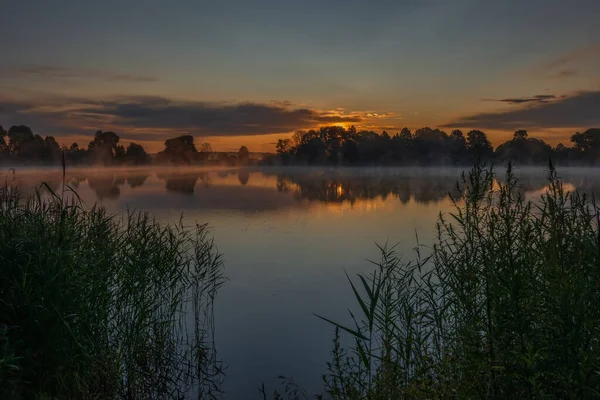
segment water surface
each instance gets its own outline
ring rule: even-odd
[[[353,305],[352,294],[345,279],[344,270],[351,275],[373,269],[366,259],[377,260],[379,254],[375,243],[399,243],[397,248],[410,258],[417,241],[426,246],[431,244],[435,236],[435,223],[440,212],[447,213],[453,210],[448,194],[453,191],[462,170],[457,168],[343,169],[295,168],[285,169],[84,169],[67,171],[65,181],[89,205],[99,203],[115,214],[135,210],[152,211],[163,221],[178,221],[183,214],[185,223],[209,223],[220,253],[224,254],[226,276],[230,279],[219,293],[215,307],[217,347],[219,358],[226,363],[225,398],[261,398],[258,389],[262,383],[273,389],[279,375],[290,376],[310,393],[319,393],[331,346],[333,328],[315,317],[314,312],[348,324],[347,308]],[[15,182],[24,192],[30,192],[44,182],[54,191],[61,192],[63,178],[60,170],[19,169],[15,174],[4,171],[0,178]],[[600,194],[600,173],[594,169],[562,169],[560,174],[571,189]],[[536,199],[546,186],[544,169],[516,169],[525,195]]]

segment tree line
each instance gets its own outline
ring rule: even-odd
[[[594,128],[572,135],[570,139],[572,146],[567,147],[560,143],[554,148],[542,140],[529,137],[526,130],[517,130],[512,138],[494,149],[485,133],[479,130],[471,130],[466,135],[458,128],[449,134],[441,130],[427,127],[418,129],[413,133],[409,128],[404,128],[393,136],[384,131],[380,134],[373,131],[357,131],[355,127],[326,126],[316,130],[296,132],[290,139],[279,139],[276,145],[276,155],[263,160],[263,164],[295,165],[471,165],[476,159],[500,163],[511,161],[518,164],[531,165],[544,164],[550,159],[559,163],[573,165],[592,165],[600,163],[600,128]],[[148,154],[142,145],[132,142],[126,148],[121,144],[119,135],[111,131],[97,131],[87,147],[81,147],[76,143],[61,147],[52,135],[44,137],[34,133],[28,126],[18,125],[5,130],[0,125],[0,163],[38,163],[57,164],[64,155],[66,162],[73,164],[127,165],[164,164],[195,165],[199,164],[244,165],[250,163],[250,154],[246,146],[241,146],[236,156],[221,152],[214,153],[209,143],[203,143],[197,148],[191,135],[179,136],[165,140],[165,148],[153,157]]]
[[[33,132],[30,127],[23,125],[15,125],[6,130],[0,125],[0,163],[20,163],[53,164],[59,163],[62,157],[70,164],[131,165],[145,165],[153,163],[182,164],[203,164],[214,163],[222,165],[246,165],[249,161],[249,152],[246,146],[241,146],[236,156],[232,156],[226,153],[213,153],[210,143],[202,143],[199,150],[195,147],[193,135],[185,135],[172,138],[165,141],[165,148],[153,157],[148,154],[142,145],[132,142],[126,148],[121,144],[119,135],[111,131],[97,131],[87,147],[80,147],[77,143],[73,143],[69,146],[60,146],[53,136],[43,137]]]
[[[279,139],[276,146],[276,157],[269,161],[277,164],[292,165],[471,165],[476,159],[501,163],[511,161],[518,164],[533,165],[546,163],[550,159],[563,164],[584,165],[592,165],[600,162],[600,128],[589,129],[582,133],[576,133],[571,136],[572,147],[566,147],[562,143],[553,148],[542,140],[529,137],[526,130],[517,130],[511,139],[503,143],[494,149],[485,133],[479,130],[471,130],[466,135],[460,130],[456,129],[449,134],[441,130],[427,127],[418,129],[413,133],[410,129],[404,128],[393,136],[384,131],[380,134],[372,131],[357,131],[354,126],[347,129],[339,126],[329,126],[314,130],[296,132],[291,139]]]

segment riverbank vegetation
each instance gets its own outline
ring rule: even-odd
[[[600,249],[599,213],[593,199],[578,193],[567,193],[552,165],[548,174],[548,191],[536,202],[525,201],[519,192],[519,185],[510,168],[503,179],[497,178],[493,170],[477,167],[463,179],[454,194],[455,211],[439,216],[437,242],[430,248],[417,247],[414,257],[402,257],[391,247],[381,246],[382,258],[372,273],[349,282],[357,300],[353,325],[346,326],[322,317],[335,326],[333,356],[324,378],[326,398],[337,399],[529,398],[598,398],[600,391]],[[340,335],[350,335],[354,344],[348,349],[340,345]]]
[[[154,398],[209,397],[218,391],[222,373],[212,343],[213,318],[212,305],[217,290],[223,282],[221,257],[216,250],[205,226],[163,225],[145,213],[128,213],[125,217],[110,216],[101,208],[84,206],[74,192],[55,193],[48,187],[29,198],[22,198],[15,187],[7,185],[0,190],[0,337],[0,398],[116,398],[131,399]]]

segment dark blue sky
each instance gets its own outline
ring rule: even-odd
[[[149,143],[161,141],[173,131],[193,133],[211,139],[219,147],[235,147],[241,140],[267,149],[276,137],[325,123],[351,124],[378,130],[450,125],[470,129],[475,124],[500,140],[517,127],[529,128],[533,134],[554,141],[568,137],[574,130],[600,123],[598,94],[600,81],[600,0],[485,1],[481,0],[427,1],[292,0],[178,1],[140,0],[91,2],[87,1],[1,0],[4,33],[0,37],[3,62],[0,71],[0,124],[30,123],[37,132],[74,137],[110,127],[123,132],[125,137]],[[545,123],[546,108],[554,116]],[[535,95],[557,96],[541,100]]]

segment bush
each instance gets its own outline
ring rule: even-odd
[[[212,304],[217,289],[223,282],[221,257],[216,251],[204,225],[190,229],[182,224],[163,226],[146,213],[129,213],[123,218],[109,215],[101,208],[86,208],[74,193],[55,194],[46,186],[30,198],[22,198],[16,188],[6,185],[0,192],[0,347],[0,397],[33,398],[152,398],[179,397],[191,391],[209,395],[216,391],[221,375],[212,344]]]

